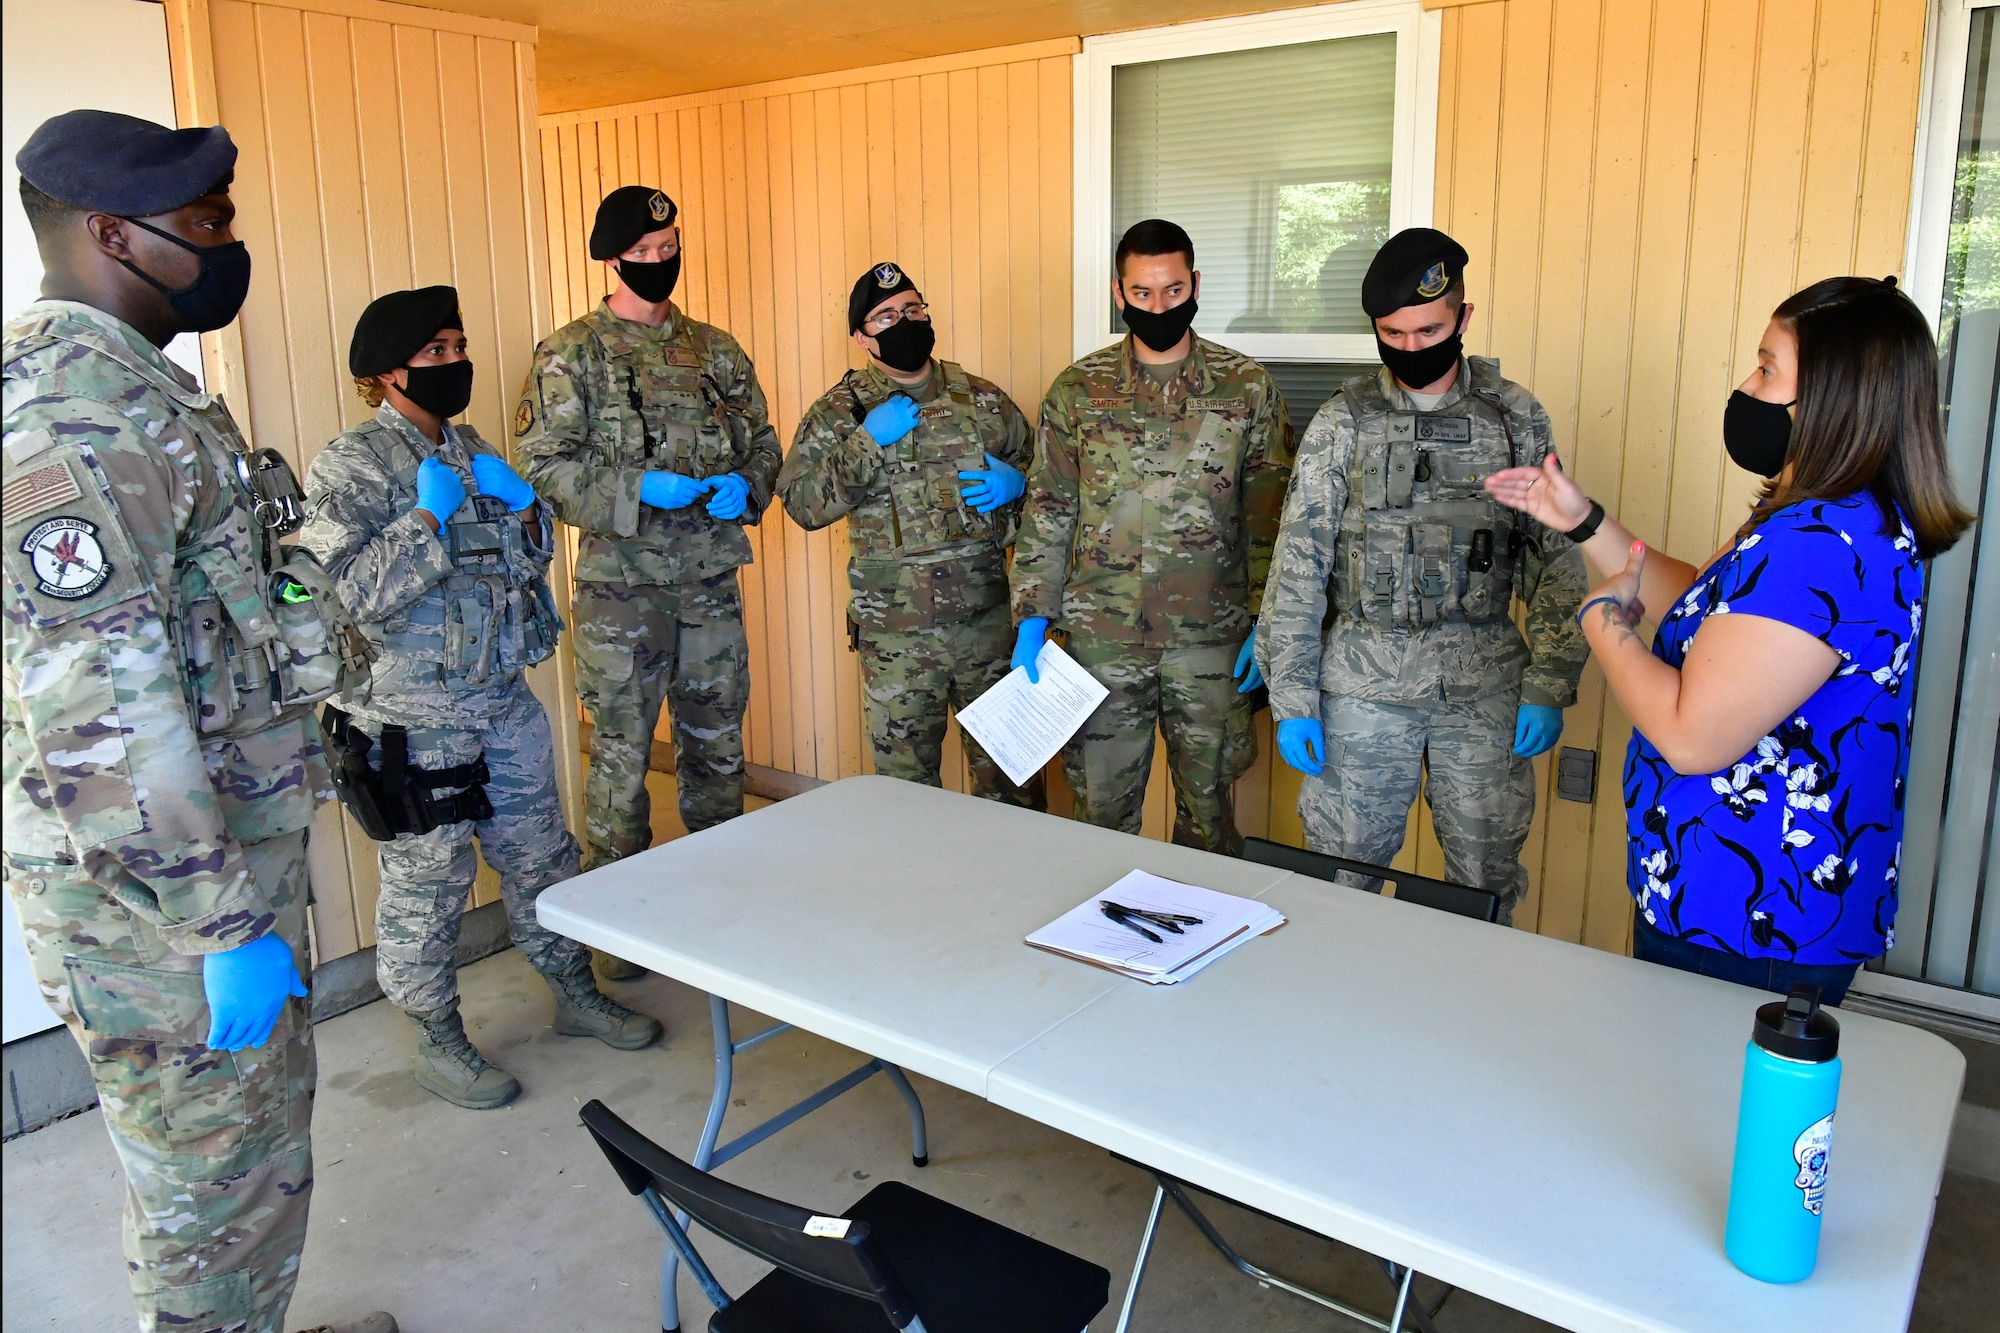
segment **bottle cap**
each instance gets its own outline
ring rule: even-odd
[[[1757,1009],[1752,1038],[1759,1047],[1783,1058],[1805,1062],[1826,1062],[1837,1057],[1840,1033],[1837,1021],[1819,1007],[1820,988],[1805,982],[1795,983],[1787,1000],[1763,1005]]]

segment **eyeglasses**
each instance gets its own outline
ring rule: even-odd
[[[903,307],[886,310],[863,321],[863,327],[872,333],[881,333],[907,317],[928,322],[930,308],[926,303],[918,302]]]

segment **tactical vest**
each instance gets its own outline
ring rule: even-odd
[[[1421,628],[1450,620],[1478,623],[1508,619],[1524,539],[1517,514],[1494,501],[1484,490],[1483,478],[1516,463],[1515,423],[1498,388],[1498,370],[1484,358],[1470,358],[1468,392],[1448,409],[1428,413],[1394,410],[1374,374],[1350,379],[1342,387],[1357,434],[1344,468],[1349,492],[1341,520],[1330,601],[1341,613],[1382,629]]]
[[[709,350],[701,323],[689,320],[695,347],[667,346],[660,357],[648,357],[641,363],[616,357],[600,342],[598,350],[610,381],[610,400],[595,418],[587,445],[600,465],[631,466],[674,472],[699,480],[733,470],[739,443],[747,447],[747,426],[730,414],[725,394],[705,368]]]
[[[466,486],[466,502],[440,526],[438,537],[451,559],[452,572],[408,609],[365,627],[386,653],[418,659],[477,689],[552,657],[562,625],[549,588],[531,554],[525,524],[498,498],[477,493],[469,464],[451,464]],[[348,438],[370,451],[391,475],[395,496],[413,506],[422,458],[397,429],[372,420],[346,433]],[[475,451],[459,446],[468,459]],[[387,663],[382,674],[394,675]]]
[[[311,554],[279,543],[279,534],[296,528],[296,480],[278,455],[249,448],[221,400],[168,382],[136,352],[109,337],[75,337],[53,320],[19,338],[10,350],[16,358],[64,340],[117,363],[169,404],[217,479],[219,499],[212,513],[194,515],[195,531],[184,535],[175,551],[167,621],[181,666],[182,689],[203,741],[249,737],[308,713],[317,702],[367,679],[372,653]],[[286,513],[270,503],[283,492],[294,502]],[[285,485],[270,486],[268,473],[282,469]]]
[[[1004,539],[994,515],[981,514],[965,503],[958,472],[987,468],[973,389],[961,366],[939,359],[935,372],[942,377],[941,392],[920,407],[917,426],[903,439],[882,450],[882,476],[889,492],[889,504],[855,509],[848,518],[848,536],[854,560],[871,562],[938,554],[972,544],[987,546]],[[871,394],[868,378],[851,370],[843,381],[855,400],[853,415],[857,425],[889,395]]]

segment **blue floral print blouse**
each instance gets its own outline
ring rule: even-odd
[[[1842,664],[1793,714],[1732,767],[1713,774],[1681,775],[1635,730],[1623,776],[1628,822],[1628,881],[1641,916],[1667,934],[1729,953],[1816,965],[1843,965],[1879,956],[1892,944],[1916,653],[1922,615],[1923,570],[1909,525],[1897,514],[1883,532],[1883,506],[1867,492],[1836,499],[1804,501],[1779,510],[1703,573],[1659,625],[1653,653],[1677,670],[1706,617],[1731,613],[1758,615],[1799,628],[1837,650]]]

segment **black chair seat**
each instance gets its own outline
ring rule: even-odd
[[[1109,1274],[1101,1267],[901,1183],[892,1181],[877,1186],[842,1215],[864,1223],[907,1288],[929,1333],[1080,1333],[1108,1301]],[[777,1268],[709,1322],[711,1333],[895,1333],[877,1302],[842,1294]]]

